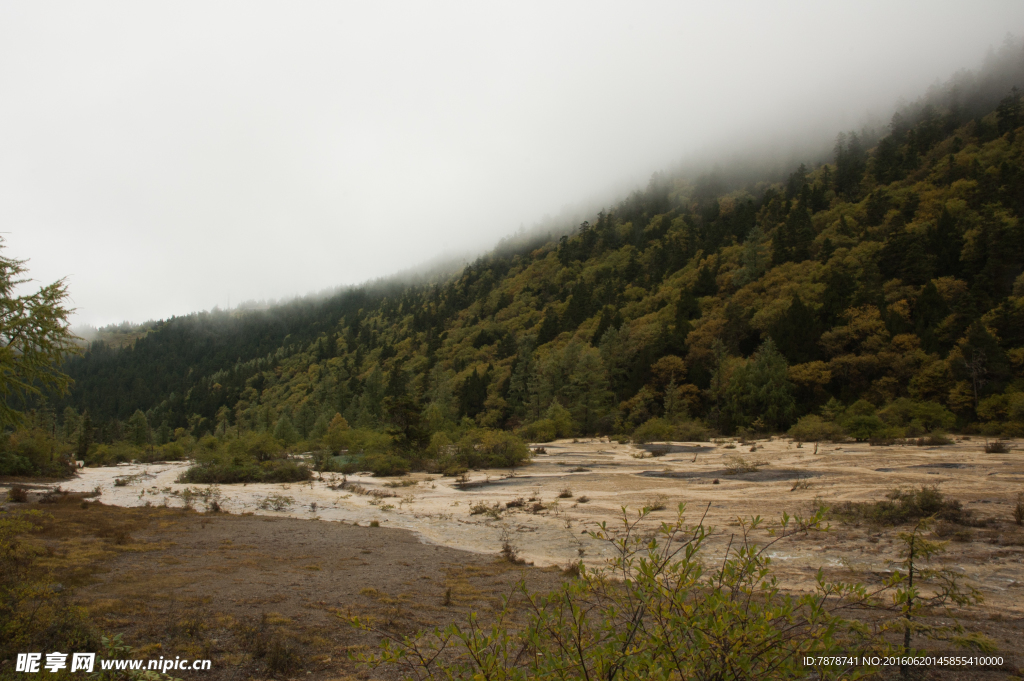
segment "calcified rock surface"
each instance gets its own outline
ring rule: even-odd
[[[720,557],[731,537],[741,531],[738,519],[758,516],[775,521],[784,513],[808,515],[819,500],[828,504],[882,499],[891,489],[935,485],[948,497],[960,500],[975,518],[990,519],[987,527],[968,529],[949,545],[944,561],[960,570],[985,593],[987,610],[1024,614],[1024,533],[1011,519],[1018,492],[1024,491],[1024,453],[1019,442],[1009,442],[1009,454],[987,454],[982,440],[958,440],[954,445],[938,447],[896,446],[872,447],[865,443],[798,445],[787,440],[705,443],[670,443],[640,447],[596,440],[564,441],[543,445],[547,453],[536,453],[532,464],[513,471],[472,471],[465,482],[422,473],[391,479],[352,474],[341,489],[342,475],[328,474],[310,483],[205,486],[176,483],[186,463],[135,464],[82,470],[74,480],[60,484],[65,491],[86,491],[99,487],[103,503],[125,506],[152,505],[182,506],[188,501],[201,512],[214,497],[223,511],[295,517],[362,524],[377,520],[382,526],[412,530],[425,541],[481,553],[497,553],[504,533],[518,548],[522,557],[539,565],[563,565],[582,554],[589,565],[601,565],[611,554],[608,545],[585,534],[600,522],[619,523],[623,506],[634,509],[659,501],[668,507],[652,514],[649,527],[674,518],[677,504],[686,503],[688,521],[697,522],[706,511],[705,524],[716,528],[708,555]],[[890,569],[898,547],[897,528],[836,525],[831,532],[802,535],[775,544],[769,551],[782,582],[790,588],[811,588],[819,566],[831,576],[872,581]],[[523,498],[524,506],[506,509],[506,503]],[[764,542],[767,534],[758,531],[754,538]],[[574,496],[558,498],[564,489]],[[535,502],[545,505],[534,513]]]

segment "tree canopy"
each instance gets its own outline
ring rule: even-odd
[[[68,293],[65,281],[61,280],[40,288],[32,293],[18,295],[18,288],[32,280],[22,277],[27,271],[25,261],[3,256],[4,241],[0,237],[0,399],[0,426],[13,426],[22,423],[23,409],[28,397],[42,395],[45,389],[63,395],[73,382],[68,374],[61,370],[66,355],[78,352],[77,339],[70,330],[69,319],[72,310],[66,307]]]

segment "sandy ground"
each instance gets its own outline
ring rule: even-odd
[[[608,545],[585,534],[601,521],[616,522],[623,506],[635,508],[660,500],[668,507],[651,515],[655,521],[672,520],[679,502],[687,504],[687,518],[695,522],[707,508],[706,523],[719,531],[709,545],[710,554],[721,553],[743,517],[779,518],[783,512],[808,515],[819,499],[828,504],[882,499],[891,489],[936,485],[945,496],[960,500],[977,518],[990,520],[985,528],[972,528],[950,544],[943,560],[961,571],[986,594],[986,610],[1018,618],[1024,616],[1024,533],[1012,521],[1012,506],[1024,486],[1024,447],[1011,441],[1009,454],[986,454],[983,440],[962,439],[942,447],[870,446],[866,443],[803,445],[777,439],[752,443],[680,443],[639,447],[600,440],[560,441],[544,445],[531,464],[516,470],[473,471],[465,482],[423,474],[388,479],[354,474],[341,489],[342,476],[329,474],[308,484],[180,485],[175,480],[188,464],[168,463],[83,469],[79,476],[58,486],[75,492],[100,488],[102,502],[122,506],[182,506],[191,492],[196,510],[203,510],[211,495],[225,512],[338,521],[366,525],[376,519],[383,526],[410,530],[426,543],[494,555],[499,549],[504,531],[525,558],[539,566],[564,565],[582,553],[589,565],[601,565],[611,554]],[[827,534],[813,534],[778,543],[771,552],[778,574],[788,588],[810,588],[819,566],[836,575],[882,575],[896,556],[895,530],[840,525]],[[757,465],[758,471],[730,475],[728,469],[737,456]],[[518,498],[538,500],[545,508],[533,513],[534,502],[508,510],[503,505]],[[504,510],[487,514],[479,511],[497,504]],[[567,488],[574,496],[558,498]]]

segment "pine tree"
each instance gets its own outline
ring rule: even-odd
[[[299,435],[294,427],[290,418],[284,413],[278,420],[275,426],[273,437],[278,440],[286,446],[294,445],[299,439]]]
[[[769,329],[769,335],[774,342],[779,352],[791,363],[798,364],[809,362],[817,359],[820,353],[817,344],[821,331],[816,314],[796,295],[785,312]]]
[[[24,418],[19,407],[26,399],[43,395],[43,390],[51,390],[59,395],[65,394],[72,384],[70,377],[61,370],[67,357],[81,353],[75,342],[78,338],[71,332],[68,319],[72,311],[66,305],[69,295],[65,281],[61,280],[26,295],[15,295],[15,289],[31,280],[22,277],[26,272],[25,261],[5,257],[0,253],[0,427],[20,425]],[[0,252],[6,246],[0,237]]]
[[[569,393],[572,398],[570,402],[574,420],[585,434],[593,433],[597,430],[599,421],[604,414],[611,397],[606,373],[599,352],[589,345],[581,350],[569,377]]]
[[[749,424],[758,419],[771,430],[781,430],[788,426],[796,416],[796,405],[793,396],[793,387],[788,377],[788,366],[784,357],[777,349],[770,337],[765,340],[748,362],[734,373],[728,388],[730,407],[733,417],[738,424]]]
[[[143,446],[149,444],[150,438],[149,426],[145,414],[140,410],[136,410],[128,422],[128,430],[131,441],[137,446]]]
[[[545,312],[544,317],[537,335],[537,345],[543,345],[555,339],[560,332],[561,325],[558,314],[549,306]]]

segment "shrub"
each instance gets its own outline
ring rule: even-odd
[[[384,477],[404,475],[408,473],[410,469],[410,462],[396,454],[382,454],[371,454],[363,458],[361,465],[363,469],[371,471],[375,476]]]
[[[145,462],[162,461],[179,461],[187,458],[183,445],[178,442],[170,442],[160,446],[147,449],[138,460]]]
[[[249,461],[238,464],[231,462],[218,462],[206,465],[201,464],[190,467],[177,480],[181,483],[210,484],[229,484],[255,482],[282,483],[309,481],[313,474],[306,464],[292,460],[276,460],[260,463]]]
[[[941,433],[935,432],[937,433],[932,433],[925,437],[918,438],[915,444],[918,446],[945,446],[955,444],[952,439]]]
[[[984,448],[985,453],[1007,453],[1009,450],[1006,444],[1002,442],[998,441],[993,441],[986,444]]]
[[[708,440],[709,434],[708,428],[704,423],[694,420],[684,421],[675,424],[675,435],[674,440],[678,441],[697,442],[703,442]]]
[[[344,448],[347,443],[346,431],[350,430],[350,426],[346,419],[339,414],[335,414],[328,426],[326,433],[323,438],[324,443],[333,451],[337,452]]]
[[[727,458],[725,473],[727,475],[734,475],[757,472],[763,466],[769,465],[764,461],[748,461],[741,456],[733,455]]]
[[[111,444],[98,444],[90,448],[84,458],[86,465],[91,467],[100,466],[112,466],[138,459],[143,453],[143,449],[124,441],[118,441]]]
[[[294,501],[293,497],[271,493],[258,504],[258,508],[265,510],[282,511],[289,509],[293,505]]]
[[[651,418],[633,431],[632,439],[635,443],[642,444],[654,441],[670,441],[674,439],[675,429],[673,425],[664,419],[658,418]]]
[[[36,544],[30,534],[43,528],[53,518],[37,511],[9,512],[0,515],[0,659],[12,660],[18,652],[31,651],[97,650],[101,647],[99,637],[90,622],[86,610],[73,604],[73,589],[60,587],[53,579],[59,575],[44,564],[46,555]],[[5,667],[2,675],[6,678],[14,678],[11,667]]]
[[[831,515],[846,522],[857,521],[865,521],[878,525],[891,526],[909,523],[934,516],[937,520],[952,523],[969,523],[971,513],[962,507],[960,501],[946,499],[936,487],[923,486],[918,490],[892,490],[884,500],[872,502],[847,502],[830,510]]]
[[[525,563],[525,560],[519,557],[519,549],[513,542],[511,529],[504,527],[501,534],[501,546],[500,555],[502,559],[510,563],[518,565]]]
[[[264,462],[283,457],[283,451],[279,442],[267,432],[259,433],[249,432],[231,441],[227,445],[226,450],[234,459],[247,458],[260,462]]]
[[[41,428],[20,428],[9,434],[0,434],[0,475],[27,476],[66,477],[74,472],[70,447],[59,442],[47,431]]]
[[[347,449],[350,455],[358,455],[381,454],[391,451],[393,447],[393,438],[387,434],[368,429],[358,428],[340,430],[334,443],[340,445],[338,449]]]
[[[464,434],[455,445],[446,448],[454,452],[439,459],[436,464],[443,470],[491,467],[514,467],[529,460],[530,450],[518,436],[507,431],[473,428]]]
[[[882,421],[888,425],[903,428],[907,437],[914,437],[933,431],[944,431],[952,428],[955,423],[955,417],[948,409],[936,402],[920,402],[905,398],[899,398],[878,411],[878,415]]]
[[[805,415],[787,432],[791,438],[800,442],[812,442],[823,441],[840,442],[845,439],[846,435],[842,427],[836,423],[828,421],[816,415]]]
[[[28,495],[27,488],[21,485],[13,485],[8,493],[8,497],[11,502],[20,503],[26,503],[28,500]]]
[[[841,423],[842,428],[852,437],[859,441],[863,441],[868,440],[881,434],[885,431],[885,425],[876,414],[854,414],[843,419]]]
[[[292,676],[298,669],[303,659],[299,649],[290,641],[280,636],[275,636],[268,646],[265,657],[268,671],[277,676]]]
[[[557,437],[563,438],[572,436],[574,431],[570,412],[556,399],[552,401],[545,415],[546,420],[551,421],[555,428]]]
[[[573,491],[569,488],[564,488],[558,493],[558,498],[572,498],[574,495]]]
[[[543,419],[527,425],[522,430],[523,436],[529,441],[543,443],[550,442],[556,439],[557,435],[556,423],[549,419]]]
[[[586,678],[719,679],[840,678],[847,670],[815,664],[804,666],[804,660],[856,648],[870,630],[840,616],[845,608],[876,604],[860,585],[827,582],[819,572],[816,592],[800,596],[785,594],[775,584],[768,553],[775,543],[793,534],[821,528],[821,513],[807,520],[785,518],[777,528],[776,537],[759,546],[752,537],[762,522],[742,523],[742,535],[721,560],[705,561],[702,553],[712,534],[705,527],[684,524],[681,505],[678,518],[651,533],[638,531],[651,511],[644,509],[633,520],[624,513],[619,532],[603,530],[590,536],[608,543],[616,558],[606,570],[591,571],[579,561],[565,571],[575,577],[548,595],[531,594],[523,585],[506,599],[493,627],[481,627],[471,614],[468,626],[451,625],[443,630],[407,637],[354,618],[354,624],[384,637],[380,651],[355,657],[368,665],[393,664],[405,678],[581,679]],[[515,621],[514,604],[522,600],[528,604],[530,616],[522,626],[507,626],[505,621]],[[871,651],[890,650],[882,639],[870,640]]]
[[[530,451],[524,442],[514,434],[506,431],[494,430],[485,430],[477,435],[474,449],[479,452],[483,460],[483,465],[491,467],[513,467],[527,461],[530,456]]]
[[[641,444],[658,441],[706,441],[708,432],[706,427],[698,421],[685,421],[678,423],[673,423],[661,418],[652,418],[635,429],[631,438],[634,443]]]

